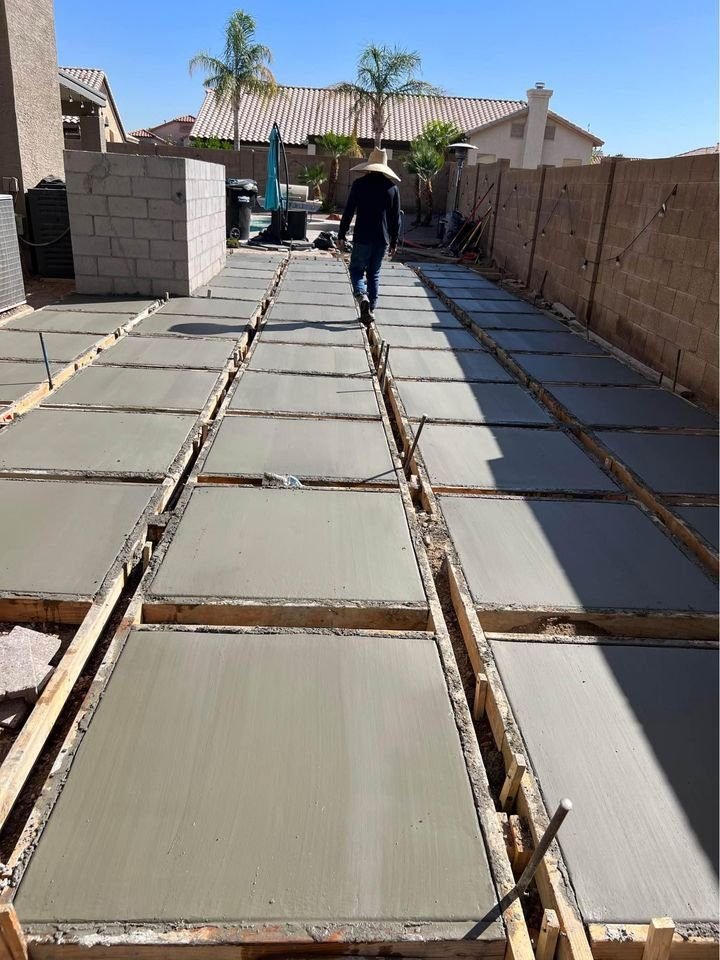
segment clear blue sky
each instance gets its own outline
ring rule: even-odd
[[[533,82],[542,81],[555,91],[550,108],[605,139],[605,151],[633,156],[667,156],[718,141],[718,28],[716,0],[605,0],[601,4],[570,0],[508,0],[493,3],[471,0],[431,3],[427,0],[339,0],[281,0],[275,3],[248,0],[124,0],[114,3],[80,0],[55,0],[59,63],[64,65],[100,67],[107,72],[127,130],[155,124],[182,113],[197,113],[202,101],[201,76],[189,77],[186,63],[198,51],[221,52],[224,21],[238,5],[254,16],[258,24],[258,38],[273,49],[275,75],[282,84],[320,86],[353,77],[358,53],[366,42],[397,44],[422,54],[424,78],[454,95],[522,99]]]

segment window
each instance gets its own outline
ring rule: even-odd
[[[555,134],[556,130],[555,126],[550,125],[546,125],[544,135],[544,140],[548,140],[551,141],[555,139]]]
[[[522,139],[524,137],[525,127],[524,121],[519,123],[511,123],[511,129],[510,134],[512,138],[518,138]]]

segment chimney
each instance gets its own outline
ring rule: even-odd
[[[540,82],[527,91],[528,109],[525,132],[522,168],[534,169],[541,165],[545,131],[549,101],[554,91],[545,88],[545,84]]]

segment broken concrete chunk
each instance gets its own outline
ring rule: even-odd
[[[31,703],[36,700],[52,673],[51,661],[60,649],[61,642],[59,637],[38,632],[28,628],[16,626],[9,634],[0,635],[0,701],[21,698]]]

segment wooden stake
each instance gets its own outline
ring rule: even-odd
[[[642,960],[669,960],[675,929],[672,919],[668,917],[653,918],[649,924],[647,937],[642,956]]]
[[[519,754],[514,754],[513,759],[507,773],[500,795],[500,805],[502,810],[508,812],[513,808],[520,786],[522,778],[527,768],[527,764],[524,756]]]
[[[487,676],[483,673],[476,674],[476,684],[472,714],[474,722],[478,722],[484,716],[487,694],[489,683]]]
[[[0,904],[0,960],[27,960],[28,956],[26,941],[13,904]]]
[[[556,912],[552,909],[545,909],[543,915],[542,923],[536,947],[536,960],[553,960],[560,931],[560,926]]]

